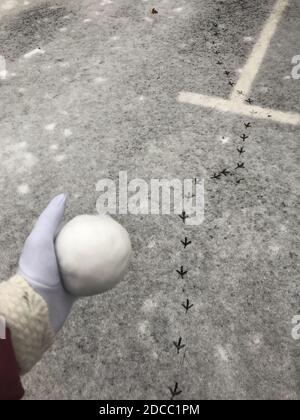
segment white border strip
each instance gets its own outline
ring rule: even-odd
[[[217,97],[188,92],[180,92],[177,98],[179,102],[215,109],[222,112],[228,112],[253,118],[268,120],[285,124],[300,125],[300,113],[286,112],[257,106],[247,105],[245,102],[245,97],[249,96],[252,85],[259,70],[275,33],[280,20],[285,10],[289,3],[289,0],[277,0],[272,12],[265,25],[258,39],[248,60],[241,73],[241,75],[229,99],[225,99]]]
[[[184,103],[201,106],[207,108],[212,108],[222,112],[230,112],[236,114],[247,116],[251,118],[266,119],[280,123],[295,125],[300,125],[300,114],[280,111],[272,109],[249,105],[242,103],[217,97],[209,96],[188,92],[181,92],[177,98],[179,102]]]
[[[276,31],[279,22],[290,0],[277,0],[273,10],[264,27],[259,37],[247,62],[242,70],[241,75],[231,96],[231,100],[236,100],[240,103],[244,99],[239,95],[238,91],[242,91],[244,95],[248,96],[251,90],[252,85],[261,66],[268,49],[271,41]]]

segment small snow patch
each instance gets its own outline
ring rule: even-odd
[[[64,155],[58,155],[54,157],[54,160],[57,162],[61,162],[65,160],[66,158],[66,156]]]
[[[67,138],[71,136],[72,136],[73,133],[71,129],[65,129],[64,132],[64,136]]]
[[[221,144],[226,144],[230,141],[230,137],[221,136],[220,139],[220,141],[223,143]]]
[[[45,51],[40,48],[37,48],[25,54],[24,57],[25,59],[29,59],[34,56],[37,55],[41,55],[45,54]]]
[[[17,190],[20,195],[24,195],[28,194],[30,190],[28,185],[26,184],[22,184],[18,186]]]
[[[49,124],[48,124],[45,126],[45,130],[48,131],[53,131],[56,127],[56,123],[51,123]]]
[[[97,84],[101,84],[106,82],[107,80],[107,79],[102,77],[98,77],[94,79],[94,83]]]

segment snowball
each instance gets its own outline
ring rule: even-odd
[[[127,268],[131,251],[131,245],[129,236],[127,232],[122,226],[107,215],[93,216],[87,215],[83,215],[75,218],[65,225],[58,235],[56,241],[56,251],[64,286],[71,295],[79,297],[95,295],[106,291],[112,288],[121,281]]]

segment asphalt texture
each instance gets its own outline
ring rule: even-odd
[[[27,399],[171,399],[170,390],[177,381],[181,399],[300,399],[300,341],[292,338],[292,318],[300,312],[299,283],[299,127],[260,120],[179,103],[176,99],[181,90],[228,98],[232,89],[228,81],[236,81],[275,2],[271,0],[262,1],[162,0],[158,1],[114,0],[0,1],[0,54],[6,59],[6,72],[0,81],[0,227],[0,278],[4,280],[15,272],[22,247],[35,219],[52,197],[61,192],[69,194],[66,221],[79,214],[96,212],[96,183],[103,178],[118,179],[119,171],[127,171],[129,179],[178,178],[205,178],[205,220],[200,226],[187,227],[177,215],[125,215],[116,217],[129,231],[133,245],[133,256],[125,281],[109,293],[77,302],[64,328],[59,334],[55,344],[38,365],[23,379]],[[262,66],[252,87],[251,97],[256,105],[300,113],[300,80],[292,79],[292,57],[300,54],[300,6],[298,0],[291,0],[278,27]],[[183,265],[189,271],[182,281],[175,270]],[[178,353],[174,344],[181,336],[184,347]],[[187,315],[182,305],[188,298],[192,305]],[[180,241],[186,237],[193,242],[185,249]],[[224,168],[230,173],[213,179]],[[243,134],[250,136],[245,142],[239,137]],[[236,169],[238,163],[244,163],[244,168]]]

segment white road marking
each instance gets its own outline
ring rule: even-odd
[[[245,98],[249,95],[253,83],[262,63],[279,22],[290,0],[277,0],[272,12],[263,29],[246,64],[242,70],[240,78],[235,87],[229,99],[225,99],[217,97],[188,92],[180,92],[177,98],[179,102],[184,103],[201,106],[207,108],[212,108],[221,112],[227,112],[259,119],[265,119],[285,124],[300,125],[300,113],[286,112],[278,110],[245,104]],[[243,91],[243,95],[239,94]]]
[[[264,119],[286,124],[296,125],[300,125],[300,114],[287,112],[255,106],[250,106],[246,104],[230,100],[217,97],[209,96],[188,92],[181,92],[178,97],[178,102],[201,106],[207,108],[212,108],[222,112],[227,112],[247,116],[251,118]]]
[[[247,62],[242,71],[241,76],[239,80],[236,85],[236,87],[231,96],[231,99],[239,102],[243,101],[237,91],[243,91],[245,95],[249,94],[253,83],[258,72],[262,64],[264,58],[269,47],[271,41],[276,31],[279,22],[290,0],[277,0],[273,10],[264,27],[257,41]]]

